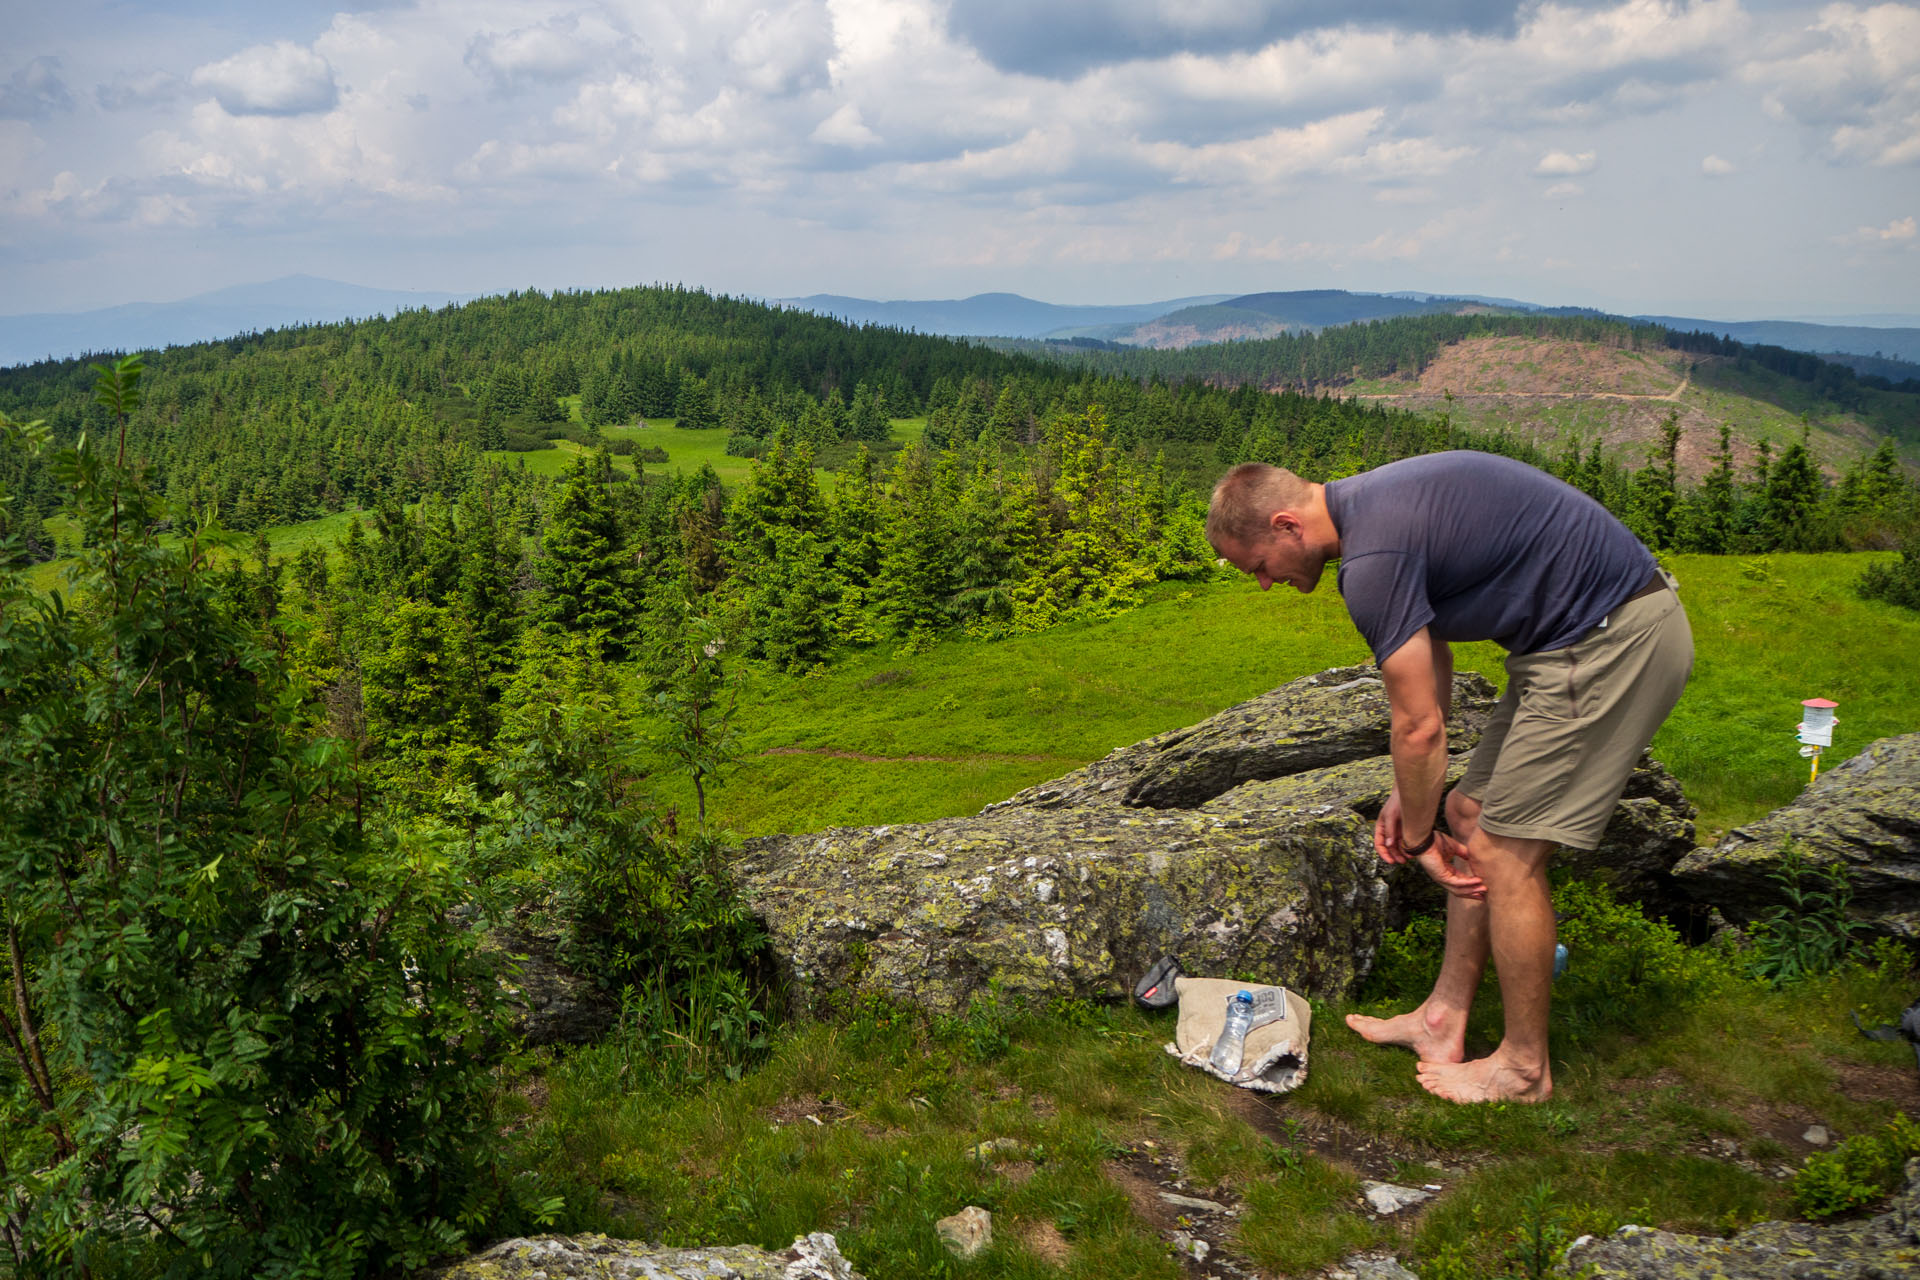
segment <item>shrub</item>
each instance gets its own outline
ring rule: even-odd
[[[560,936],[561,960],[578,972],[594,974],[623,1004],[620,1038],[630,1058],[665,1083],[740,1076],[765,1050],[766,1013],[774,997],[763,932],[732,890],[719,841],[702,830],[682,834],[673,815],[660,815],[640,789],[632,741],[609,671],[583,640],[558,650],[528,649],[521,684],[509,693],[507,720],[494,780],[503,793],[491,820],[475,834],[481,860],[518,879],[521,894]]]
[[[1569,966],[1553,987],[1553,1014],[1558,1027],[1575,1043],[1618,1028],[1648,1029],[1710,994],[1735,977],[1722,956],[1711,949],[1688,947],[1671,925],[1648,917],[1636,906],[1616,902],[1606,886],[1584,881],[1568,881],[1554,888],[1554,906],[1561,919],[1559,939],[1569,950]]]
[[[1752,951],[1749,963],[1752,974],[1777,988],[1798,980],[1831,972],[1852,956],[1862,925],[1848,917],[1852,889],[1844,865],[1837,861],[1815,868],[1802,857],[1795,843],[1789,839],[1782,848],[1780,862],[1770,876],[1787,901],[1770,912],[1751,932]]]
[[[1897,1114],[1876,1134],[1862,1134],[1846,1139],[1833,1151],[1811,1155],[1793,1179],[1796,1207],[1809,1219],[1824,1218],[1866,1206],[1901,1188],[1906,1161],[1920,1154],[1920,1124],[1904,1114]]]
[[[355,769],[337,743],[303,740],[293,725],[299,705],[274,649],[224,600],[205,553],[223,535],[171,511],[183,533],[163,544],[152,532],[164,508],[98,439],[83,438],[52,461],[85,539],[76,561],[77,606],[31,595],[15,574],[0,575],[0,878],[9,998],[0,1037],[0,1235],[22,1273],[80,1274],[120,1236],[161,1252],[176,1268],[209,1275],[351,1275],[421,1263],[456,1246],[487,1215],[493,1145],[487,1107],[497,988],[454,910],[463,898],[460,868],[433,848],[396,847],[362,826]],[[101,399],[125,421],[141,368],[130,358],[102,376]]]
[[[500,447],[504,451],[524,453],[551,449],[555,447],[551,440],[543,436],[516,426],[507,428],[503,435]]]
[[[1881,600],[1910,609],[1920,610],[1920,555],[1909,549],[1902,551],[1897,562],[1882,563],[1869,565],[1855,585],[1856,592],[1864,598]]]

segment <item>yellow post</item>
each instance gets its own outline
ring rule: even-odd
[[[1809,781],[1809,786],[1817,779],[1821,752],[1822,748],[1816,744],[1812,749],[1812,766]]]

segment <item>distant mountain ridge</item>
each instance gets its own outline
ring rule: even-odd
[[[986,293],[960,299],[878,301],[828,293],[769,301],[861,324],[875,324],[945,336],[1044,339],[1089,338],[1135,346],[1170,347],[1265,337],[1398,316],[1495,310],[1543,314],[1602,313],[1477,294],[1446,295],[1415,291],[1372,293],[1322,289],[1198,295],[1134,304],[1080,305],[1047,303],[1009,292]],[[373,288],[306,275],[291,275],[275,280],[226,288],[169,303],[138,303],[82,312],[0,316],[0,366],[100,351],[151,349],[309,323],[327,323],[468,301],[479,294]],[[1873,358],[1920,363],[1920,326],[1828,323],[1789,319],[1732,322],[1645,313],[1631,319],[1823,355],[1849,355],[1858,368],[1897,378],[1903,371],[1872,364]],[[1837,316],[1836,320],[1877,321],[1915,320],[1909,315]]]
[[[1768,345],[1817,354],[1846,353],[1864,356],[1877,356],[1908,362],[1920,362],[1920,327],[1870,327],[1777,320],[1729,322],[1660,315],[1635,315],[1632,319],[1661,325],[1673,330],[1709,332],[1746,343]]]
[[[402,309],[442,306],[479,296],[439,291],[410,291],[368,287],[306,275],[291,275],[270,281],[232,286],[173,302],[128,304],[91,311],[0,316],[0,365],[26,363],[47,358],[65,358],[92,352],[148,350],[303,324],[392,315]]]
[[[964,299],[920,301],[878,301],[826,294],[771,300],[778,304],[833,316],[855,324],[876,324],[932,334],[965,337],[1025,337],[1075,336],[1070,332],[1090,327],[1138,324],[1183,308],[1218,303],[1233,295],[1211,294],[1148,303],[1112,305],[1067,305],[1042,302],[1005,292],[974,295]]]

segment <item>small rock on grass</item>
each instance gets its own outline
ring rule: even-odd
[[[936,1231],[950,1252],[962,1259],[970,1259],[992,1244],[992,1220],[990,1211],[977,1206],[968,1206],[957,1213],[934,1223]]]
[[[1227,1212],[1226,1206],[1216,1201],[1188,1196],[1170,1192],[1162,1191],[1158,1194],[1163,1201],[1174,1207],[1200,1212],[1219,1213]]]
[[[1172,1236],[1172,1241],[1177,1251],[1193,1258],[1195,1262],[1204,1262],[1213,1247],[1205,1239],[1193,1236],[1189,1232],[1179,1231]]]
[[[1830,1142],[1830,1136],[1828,1131],[1824,1126],[1815,1125],[1808,1128],[1802,1135],[1804,1141],[1813,1146],[1824,1147]]]
[[[1394,1255],[1375,1253],[1364,1253],[1349,1256],[1327,1273],[1327,1280],[1418,1280],[1417,1276],[1400,1264]]]
[[[1375,1213],[1385,1216],[1432,1198],[1432,1194],[1421,1189],[1374,1181],[1364,1181],[1362,1185],[1363,1194],[1369,1206]]]

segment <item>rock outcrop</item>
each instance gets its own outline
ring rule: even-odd
[[[1878,740],[1856,756],[1824,774],[1794,802],[1745,827],[1735,829],[1715,847],[1695,850],[1674,868],[1675,878],[1693,897],[1716,906],[1731,920],[1748,923],[1785,901],[1775,877],[1789,841],[1812,866],[1844,865],[1852,891],[1852,915],[1877,933],[1920,940],[1920,733]]]
[[[1681,1235],[1640,1227],[1627,1226],[1607,1237],[1581,1240],[1570,1247],[1558,1274],[1604,1280],[1686,1280],[1696,1277],[1724,1280],[1881,1280],[1920,1275],[1920,1158],[1907,1163],[1907,1187],[1886,1213],[1865,1219],[1822,1226],[1796,1222],[1765,1222],[1727,1239]]]
[[[673,1249],[614,1239],[598,1234],[510,1239],[434,1274],[443,1280],[643,1280],[861,1280],[858,1272],[842,1257],[832,1234],[817,1233],[796,1239],[787,1250],[771,1253],[749,1246]]]
[[[1335,668],[1299,679],[1225,710],[1196,725],[1176,730],[1115,750],[1103,759],[1054,781],[1036,785],[987,810],[1006,808],[1054,809],[1116,804],[1137,808],[1192,809],[1245,783],[1289,777],[1383,755],[1389,750],[1390,710],[1383,682],[1373,666]],[[1475,672],[1455,676],[1449,742],[1450,750],[1468,749],[1476,742],[1498,695],[1491,684]]]
[[[1343,998],[1363,979],[1391,913],[1389,880],[1371,845],[1371,824],[1391,786],[1388,703],[1376,670],[1356,666],[1305,677],[1191,727],[1146,740],[965,818],[748,841],[733,862],[735,879],[765,925],[799,1006],[822,1009],[829,999],[872,993],[938,1011],[956,1011],[992,986],[1019,997],[1119,998],[1158,955],[1177,949],[1189,972],[1244,975],[1286,985],[1317,998]],[[1650,891],[1692,841],[1691,815],[1677,788],[1656,766],[1638,775],[1597,864]],[[1460,754],[1471,747],[1495,698],[1491,685],[1475,674],[1456,677],[1450,745]],[[1395,876],[1419,893],[1425,875],[1404,867]]]
[[[499,926],[485,933],[482,946],[504,954],[507,962],[502,966],[501,985],[516,1033],[527,1045],[585,1044],[597,1041],[610,1030],[619,1015],[618,1001],[590,978],[560,961],[560,939],[524,918],[516,923]]]

